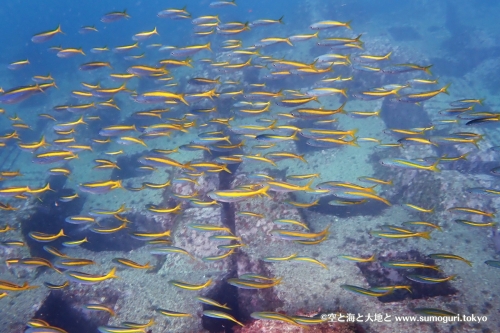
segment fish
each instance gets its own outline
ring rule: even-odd
[[[101,68],[106,67],[112,68],[109,62],[90,62],[80,65],[79,69],[82,71],[86,71],[93,70]]]
[[[210,41],[209,43],[202,45],[193,45],[185,47],[177,48],[172,51],[171,54],[174,57],[185,57],[192,56],[197,53],[203,50],[208,50],[212,52],[211,48],[210,47]]]
[[[246,326],[231,315],[220,311],[212,310],[205,310],[202,312],[204,316],[210,317],[212,318],[223,319],[232,321],[241,326],[243,327]],[[234,1],[236,0],[232,0]]]
[[[150,265],[149,262],[143,265],[137,263],[131,260],[124,258],[114,258],[112,261],[116,263],[120,264],[124,266],[133,268],[138,269],[150,269],[154,267]]]
[[[115,189],[119,188],[123,188],[121,181],[122,180],[112,181],[114,180],[110,180],[108,181],[88,182],[79,184],[79,189],[84,192],[95,194],[102,194],[107,193],[112,190]]]
[[[451,102],[450,105],[454,107],[467,107],[471,105],[483,105],[485,98],[479,99],[465,98],[467,99],[462,99]]]
[[[362,191],[371,193],[376,194],[376,192],[374,188],[376,185],[375,185],[371,187],[366,187],[358,185],[353,183],[336,181],[330,181],[328,182],[324,182],[317,185],[316,188],[322,190],[327,190],[331,192],[350,190],[357,191]]]
[[[364,191],[358,191],[352,190],[354,191],[347,191],[337,192],[336,191],[335,196],[346,199],[352,199],[356,200],[361,199],[373,199],[384,203],[389,206],[393,205],[386,199],[377,195],[378,194],[371,193]]]
[[[273,262],[288,261],[298,256],[298,255],[299,254],[295,253],[285,257],[265,257],[260,260],[262,260],[266,262]]]
[[[128,19],[131,17],[127,13],[125,9],[123,12],[115,11],[116,12],[111,12],[106,14],[101,17],[100,21],[104,23],[109,23],[117,21],[124,19]]]
[[[115,311],[111,308],[105,305],[101,304],[90,303],[88,304],[83,305],[84,308],[88,310],[101,311],[107,312],[108,313],[113,317],[117,316],[116,315]]]
[[[191,15],[187,12],[185,6],[184,8],[178,9],[173,8],[169,9],[161,10],[163,11],[158,12],[157,16],[161,18],[174,18],[172,19],[181,18],[187,18]]]
[[[492,260],[488,260],[484,262],[486,263],[484,264],[488,264],[486,265],[496,268],[500,268],[500,261]],[[0,285],[1,286],[1,283]],[[0,288],[1,290],[1,287]]]
[[[42,43],[48,41],[58,34],[63,33],[61,29],[61,25],[58,25],[58,26],[56,29],[47,31],[45,32],[39,33],[35,35],[31,38],[31,41],[35,43]]]
[[[66,237],[62,228],[57,234],[47,234],[42,232],[38,232],[32,231],[28,233],[29,237],[36,241],[41,242],[50,242],[56,240],[61,237]]]
[[[155,311],[165,316],[170,317],[193,317],[191,314],[182,312],[178,312],[164,309],[158,308],[159,309],[155,309]]]
[[[94,261],[86,259],[65,258],[60,258],[62,259],[58,259],[55,263],[55,266],[58,268],[65,269],[73,267],[79,267],[91,265],[94,265],[95,263]]]
[[[261,282],[257,281],[238,278],[231,278],[227,280],[227,283],[238,288],[247,289],[264,289],[271,288],[280,284],[282,280],[282,278],[280,278],[276,279],[271,282]]]
[[[434,208],[428,209],[415,205],[407,203],[405,204],[403,204],[411,209],[415,210],[419,212],[428,213],[432,213],[434,212]]]
[[[329,226],[323,230],[323,231],[315,233],[311,232],[305,232],[293,231],[280,229],[276,229],[270,230],[272,234],[283,239],[287,240],[302,241],[308,241],[325,236],[328,234]]]
[[[88,242],[87,237],[82,238],[84,239],[73,241],[67,241],[62,243],[63,246],[68,247],[75,247],[87,242]]]
[[[345,27],[351,30],[350,21],[346,22],[330,21],[321,21],[311,25],[310,28],[313,30],[321,30],[335,28],[341,27]]]
[[[107,274],[103,275],[88,274],[86,273],[74,271],[66,271],[65,274],[70,281],[83,284],[88,284],[90,285],[102,282],[109,279],[117,278],[119,277],[115,275],[116,271],[116,267],[113,267]]]
[[[438,167],[440,160],[438,160],[432,164],[424,164],[417,161],[408,160],[404,159],[394,159],[388,158],[390,159],[384,159],[380,160],[380,163],[385,166],[401,168],[407,169],[422,170],[426,170],[436,172],[440,172],[440,169]]]
[[[29,328],[24,331],[26,333],[66,333],[68,332],[58,327],[47,325],[46,326],[40,327],[33,327]]]
[[[69,286],[69,282],[67,281],[64,282],[64,283],[57,285],[59,284],[53,284],[48,282],[44,282],[44,286],[50,289],[58,290],[63,289]]]
[[[431,277],[420,275],[414,274],[410,274],[405,277],[415,282],[417,282],[427,284],[431,284],[442,283],[447,282],[456,278],[457,276],[458,275],[453,275],[443,278]]]
[[[121,325],[131,328],[142,329],[149,327],[150,327],[155,323],[154,318],[151,318],[146,324],[142,324],[134,322],[122,322]]]
[[[450,84],[448,84],[443,87],[437,90],[424,92],[422,93],[417,93],[405,95],[400,96],[397,100],[397,101],[410,103],[419,103],[429,99],[437,95],[442,93],[449,94],[448,91]]]
[[[42,91],[42,89],[39,84],[31,85],[18,87],[7,90],[1,93],[0,98],[0,103],[11,104],[18,103],[27,99],[36,93]]]
[[[394,233],[383,231],[370,231],[370,232],[373,236],[385,238],[396,239],[402,239],[407,238],[420,237],[428,240],[431,239],[430,235],[430,231],[425,232],[405,233]]]
[[[340,258],[351,261],[360,262],[364,263],[367,262],[373,262],[376,260],[376,256],[374,253],[371,257],[367,258],[354,257],[349,255],[339,255]]]
[[[261,189],[247,191],[241,190],[220,190],[212,191],[207,193],[208,197],[219,202],[236,202],[244,200],[251,197],[258,196],[262,195],[270,197],[267,193],[271,186],[267,185],[260,188]]]
[[[61,49],[57,54],[58,57],[63,58],[67,58],[75,56],[79,54],[84,55],[85,57],[85,55],[84,51],[80,48],[81,49],[72,48],[68,48],[66,49]]]
[[[407,221],[409,222],[404,222],[403,225],[411,225],[409,226],[416,225],[422,225],[431,227],[436,229],[440,231],[442,231],[442,228],[438,225],[430,222],[424,221]]]
[[[90,216],[79,215],[77,216],[70,216],[66,217],[65,222],[72,224],[79,224],[94,223],[96,222],[95,218]]]
[[[8,65],[7,68],[11,70],[17,70],[22,68],[30,64],[29,60],[27,59],[19,61],[15,62],[14,62]]]
[[[193,223],[186,225],[190,228],[199,231],[214,231],[218,232],[221,231],[226,232],[230,234],[232,234],[231,230],[227,227],[225,227],[209,224],[196,224]]]
[[[414,64],[398,64],[396,65],[384,68],[383,71],[384,73],[395,74],[417,71],[419,70],[424,72],[429,75],[432,75],[430,69],[433,65],[426,66],[422,66]]]
[[[154,35],[159,35],[155,26],[154,29],[150,31],[141,32],[134,35],[133,35],[132,39],[136,41],[143,41],[153,36]]]
[[[352,285],[343,284],[340,287],[345,290],[365,296],[377,297],[381,297],[386,296],[394,292],[394,288],[388,290],[376,291],[359,287]]]
[[[34,286],[30,285],[26,282],[23,283],[23,285],[18,285],[5,280],[0,280],[0,290],[15,291],[23,291],[27,290],[34,289],[38,288],[38,286]]]
[[[278,224],[283,224],[287,225],[287,224],[300,226],[301,227],[307,230],[309,230],[309,228],[305,223],[291,219],[276,219],[278,220],[274,220],[273,223]]]
[[[81,34],[86,34],[92,32],[98,32],[98,29],[94,26],[83,26],[77,31]]]
[[[145,241],[150,240],[156,239],[164,237],[170,237],[171,233],[171,230],[167,230],[163,232],[133,232],[132,231],[131,236],[136,239]]]
[[[381,265],[387,268],[402,269],[403,269],[426,268],[435,270],[439,272],[441,271],[439,267],[436,265],[429,265],[424,263],[412,261],[388,261],[386,262],[382,262]]]
[[[279,321],[296,326],[302,328],[307,328],[307,326],[300,323],[291,317],[281,313],[275,312],[270,312],[264,311],[262,312],[254,312],[250,314],[251,317],[255,319],[262,320],[274,320]]]
[[[484,211],[477,209],[466,207],[452,207],[447,209],[448,211],[453,212],[455,211],[460,212],[485,216],[492,218],[495,217],[495,213],[491,212]]]
[[[253,21],[249,25],[253,27],[258,26],[266,26],[278,24],[283,24],[283,20],[284,16],[281,16],[280,18],[276,20],[272,19],[261,19]]]
[[[413,308],[412,311],[418,314],[424,315],[426,316],[447,317],[458,317],[458,314],[448,311],[440,309],[434,308],[426,308],[420,307],[422,308]]]
[[[146,332],[145,328],[138,328],[132,327],[134,328],[128,327],[110,326],[104,325],[106,326],[100,326],[96,329],[101,333],[146,333]]]
[[[484,222],[486,223],[480,222],[471,221],[460,219],[456,219],[455,222],[471,226],[478,227],[493,227],[497,225],[497,223],[495,222]]]
[[[207,262],[216,261],[224,259],[228,257],[234,253],[236,247],[231,247],[229,251],[221,255],[215,256],[211,256],[203,257],[202,260],[203,261]]]
[[[314,258],[309,257],[305,256],[295,256],[290,259],[290,260],[295,261],[301,261],[310,262],[318,265],[326,269],[330,269],[325,264]]]
[[[193,259],[197,259],[187,251],[184,249],[178,247],[172,246],[164,246],[162,247],[155,248],[150,251],[151,254],[158,255],[164,255],[174,253],[178,253],[187,255]]]
[[[172,280],[168,281],[168,283],[174,286],[182,289],[191,290],[200,290],[205,288],[211,285],[213,281],[211,278],[204,283],[202,284],[192,284],[185,282],[176,280]]]

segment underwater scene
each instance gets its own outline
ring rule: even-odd
[[[496,216],[500,211],[500,112],[500,44],[498,16],[500,3],[481,1],[258,0],[86,1],[5,1],[0,8],[3,50],[0,67],[0,333],[153,333],[366,332],[383,333],[500,332],[500,237]]]

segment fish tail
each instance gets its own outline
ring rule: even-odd
[[[360,147],[357,141],[358,137],[353,136],[353,138],[350,142],[349,140],[349,144],[354,146],[356,147]]]
[[[444,87],[440,89],[440,92],[444,93],[448,95],[449,95],[448,89],[451,84],[452,83],[448,83],[448,84],[444,86]]]
[[[384,59],[389,60],[391,55],[392,55],[392,51],[391,50],[388,54],[383,57]]]
[[[281,277],[277,279],[273,282],[273,284],[274,286],[279,285],[281,282],[283,278]]]
[[[314,181],[314,179],[312,179],[304,186],[304,190],[307,191],[312,191],[315,189],[311,188],[311,186]]]
[[[189,165],[192,163],[188,162],[184,164],[183,163],[182,168],[183,168],[193,171],[197,170]]]
[[[317,62],[319,59],[318,57],[317,59],[316,59],[310,64],[309,65],[310,68],[315,69],[315,66]]]
[[[427,232],[422,232],[418,233],[418,237],[421,237],[427,240],[430,240],[431,238],[430,233],[432,232],[430,231],[425,231]]]
[[[268,197],[272,197],[266,192],[269,190],[270,187],[271,186],[267,185],[265,186],[258,191],[259,193],[257,194],[261,194],[264,195]]]
[[[294,46],[293,45],[289,38],[286,38],[286,43],[290,45],[290,46]]]
[[[347,89],[345,88],[343,89],[340,90],[340,91],[343,96],[347,98],[348,97],[347,94]]]
[[[347,63],[352,64],[350,57],[352,55],[349,54],[345,56],[347,57],[345,58],[347,62]]]
[[[304,157],[304,153],[303,155],[299,155],[298,158],[302,161],[306,163],[308,163],[306,159]]]
[[[431,65],[423,67],[423,69],[427,74],[432,75],[432,71],[431,73],[430,68],[434,65]]]
[[[184,104],[189,106],[189,103],[185,100],[184,96],[186,95],[183,94],[178,95],[180,96],[179,98]],[[210,44],[209,42],[208,44]]]
[[[61,25],[59,24],[56,30],[56,32],[58,32],[64,34],[65,34],[61,29]]]
[[[344,102],[338,109],[340,113],[347,114],[347,113],[344,109],[344,108],[346,104],[346,102]]]
[[[117,269],[116,267],[115,267],[113,267],[109,273],[107,275],[108,278],[120,278],[115,274]]]
[[[210,42],[209,41],[206,45],[206,47],[209,51],[213,52],[210,46]]]
[[[436,172],[440,172],[441,170],[437,168],[438,165],[441,160],[442,159],[437,159],[435,163],[433,163],[430,167],[429,165],[429,170]],[[477,147],[477,142],[476,145]]]
[[[284,16],[285,15],[281,16],[278,20],[278,21],[280,24],[284,24],[283,20]]]

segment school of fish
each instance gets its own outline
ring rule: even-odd
[[[371,145],[378,149],[403,149],[410,145],[446,146],[472,145],[470,152],[461,156],[437,156],[425,159],[387,158],[379,160],[383,166],[427,172],[441,172],[440,165],[475,154],[484,135],[472,131],[475,127],[500,121],[500,113],[473,110],[483,104],[483,99],[470,96],[451,102],[449,108],[441,111],[442,120],[426,127],[387,128],[384,133],[395,139],[386,143],[375,137],[359,137],[357,128],[344,128],[343,117],[364,121],[380,117],[381,110],[351,110],[350,101],[360,102],[386,98],[401,104],[419,104],[448,93],[451,82],[441,83],[431,74],[431,64],[393,63],[393,53],[375,54],[364,48],[363,35],[354,33],[356,22],[326,20],[312,23],[302,34],[274,36],[275,27],[287,24],[286,17],[264,18],[251,22],[222,20],[218,15],[192,16],[186,7],[160,10],[153,20],[177,20],[186,29],[186,45],[169,46],[168,32],[140,25],[130,44],[83,49],[74,47],[76,37],[64,35],[62,26],[33,35],[31,42],[44,49],[56,35],[62,46],[48,46],[58,58],[73,58],[75,71],[92,73],[92,80],[71,88],[70,105],[49,105],[50,112],[37,114],[45,123],[44,131],[36,142],[25,141],[25,134],[32,127],[10,111],[9,106],[41,94],[49,96],[59,80],[49,74],[34,76],[32,83],[16,87],[3,87],[0,98],[2,116],[10,118],[11,128],[0,136],[0,149],[18,149],[33,156],[33,163],[46,165],[48,175],[70,177],[74,167],[101,170],[121,169],[115,159],[141,147],[139,171],[145,174],[158,174],[166,169],[175,173],[175,179],[162,183],[143,182],[139,188],[127,186],[120,180],[83,181],[68,195],[61,196],[58,201],[66,203],[85,195],[99,196],[115,191],[131,191],[136,197],[148,189],[165,189],[175,184],[196,184],[204,174],[235,173],[239,164],[257,165],[265,169],[279,169],[280,160],[293,159],[303,164],[308,173],[276,178],[265,172],[253,174],[244,185],[229,189],[216,189],[202,196],[197,193],[172,195],[176,204],[168,207],[149,204],[144,208],[152,214],[181,214],[188,207],[214,207],[256,198],[267,201],[277,193],[305,193],[317,198],[311,202],[286,201],[298,210],[314,207],[324,195],[334,195],[331,206],[356,206],[375,200],[389,206],[396,204],[429,216],[435,213],[433,207],[423,207],[417,202],[390,202],[380,193],[384,187],[392,186],[392,180],[364,176],[356,183],[322,178],[321,171],[308,167],[307,154],[298,154],[293,144],[300,141],[315,149],[356,149],[361,145]],[[65,276],[65,284],[37,286],[24,281],[0,281],[0,297],[7,299],[17,292],[27,292],[37,287],[63,290],[72,284],[95,284],[118,278],[117,266],[146,271],[154,267],[149,263],[138,263],[124,257],[113,259],[113,269],[101,274],[84,273],[85,266],[94,264],[93,260],[70,257],[64,253],[64,247],[77,247],[89,240],[70,238],[63,228],[56,235],[34,230],[28,234],[32,240],[42,243],[51,260],[38,257],[22,258],[3,257],[6,266],[45,267]],[[129,208],[116,201],[116,207],[93,210],[64,218],[66,223],[85,227],[88,233],[111,234],[126,229],[132,237],[151,245],[151,255],[175,253],[194,257],[172,241],[172,230],[137,231],[125,215]],[[42,200],[45,192],[52,191],[50,183],[40,186],[22,180],[24,165],[12,170],[0,170],[0,208],[4,214],[17,211],[24,200]],[[310,231],[307,223],[283,216],[271,232],[276,239],[312,246],[328,239],[335,226],[326,224],[322,230]],[[221,251],[219,255],[199,258],[206,262],[224,260],[245,248],[245,240],[230,228],[193,220],[187,227],[200,232],[211,232],[211,239]],[[431,241],[433,233],[442,229],[438,224],[426,221],[410,221],[397,225],[389,224],[371,232],[371,236],[392,239],[420,238]],[[211,279],[194,284],[172,278],[167,282],[181,289],[198,291],[193,297],[214,309],[203,311],[203,316],[229,321],[238,326],[247,325],[228,313],[229,307],[203,295],[202,291],[215,282]],[[495,227],[494,211],[484,211],[465,204],[447,208],[465,228]],[[252,272],[226,281],[237,288],[256,290],[275,287],[288,277],[264,276]],[[265,311],[251,313],[253,319],[278,321],[300,327],[323,324],[326,319]],[[105,34],[104,26],[119,21],[134,25],[134,17],[125,11],[103,14],[98,25],[81,27],[79,39],[87,34]],[[393,285],[370,288],[344,284],[337,287],[360,296],[383,297],[400,288],[411,292],[410,285]],[[155,326],[155,319],[145,323],[123,322],[121,326],[100,326],[100,333],[145,332]],[[298,44],[307,45],[320,55],[301,60],[279,56],[282,48],[294,48]],[[381,266],[391,269],[423,268],[440,271],[440,267],[419,261],[382,261]],[[328,270],[327,265],[317,259],[294,253],[289,256],[260,258],[265,262],[293,261],[311,263]],[[28,333],[59,333],[67,331],[35,318],[26,323]],[[447,271],[443,278],[407,273],[408,280],[423,284],[437,284],[451,281],[458,275]],[[1,247],[26,247],[26,240],[9,238],[13,224],[0,225]],[[386,75],[387,84],[379,87],[352,86],[359,75]],[[192,320],[193,314],[158,307],[154,312],[178,320]],[[369,263],[377,260],[376,252],[365,258],[346,253],[339,258],[356,263]],[[472,266],[471,260],[444,252],[428,254],[431,259],[458,260]],[[421,308],[414,312],[428,315],[450,316],[455,314],[443,309]],[[499,196],[500,189],[480,187],[469,189],[472,194]],[[85,304],[86,310],[103,311],[116,316],[115,310],[105,304]],[[211,8],[228,10],[238,4],[234,1],[212,1]],[[7,68],[16,72],[31,65],[27,58],[10,63]],[[188,151],[202,153],[204,158],[183,162],[177,157]],[[236,215],[266,218],[261,212],[240,211]],[[112,124],[106,113],[118,112],[123,120]],[[98,224],[102,218],[115,218],[116,225],[105,226]],[[485,223],[458,218],[478,216],[490,218]],[[265,32],[266,38],[252,39],[253,31]],[[122,145],[120,151],[105,148],[112,142]],[[490,260],[484,264],[500,269],[500,261]],[[185,143],[173,147],[170,139],[174,136]],[[245,82],[245,74],[251,71],[256,81]],[[62,247],[54,247],[50,243],[62,239]],[[126,102],[118,102],[116,96],[126,96]],[[133,113],[130,105],[144,109]],[[98,133],[88,129],[98,123]],[[23,185],[9,185],[14,178]]]

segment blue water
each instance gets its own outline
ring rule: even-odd
[[[157,47],[146,47],[153,43],[181,48],[210,42],[213,52],[203,51],[193,56],[193,68],[171,69],[176,85],[166,90],[177,93],[191,93],[209,90],[190,86],[188,79],[194,77],[239,81],[238,85],[217,92],[243,89],[245,94],[256,90],[273,91],[292,89],[303,93],[318,85],[321,79],[353,76],[352,80],[329,86],[347,89],[347,97],[333,95],[319,98],[322,108],[335,109],[345,102],[347,111],[372,111],[382,109],[380,118],[360,120],[341,116],[338,124],[318,125],[312,120],[289,120],[277,114],[293,108],[274,108],[280,97],[272,100],[271,111],[255,118],[237,112],[231,126],[246,124],[266,126],[259,118],[277,119],[279,125],[344,130],[358,128],[360,137],[373,137],[384,143],[394,143],[404,136],[385,136],[384,131],[389,128],[412,129],[434,125],[434,130],[421,137],[445,136],[451,133],[471,131],[483,136],[478,149],[469,144],[422,146],[409,146],[401,150],[385,150],[370,143],[360,142],[362,148],[348,147],[330,149],[312,148],[302,136],[297,144],[278,143],[277,150],[303,154],[310,164],[278,164],[277,168],[252,160],[244,160],[242,168],[230,168],[242,184],[251,183],[247,175],[264,170],[281,182],[291,174],[323,173],[314,184],[333,180],[353,182],[360,176],[393,177],[395,188],[376,186],[378,195],[389,198],[394,205],[391,209],[376,200],[358,208],[332,208],[321,196],[300,191],[291,198],[276,195],[277,208],[268,203],[261,209],[269,214],[284,211],[284,198],[304,203],[321,199],[316,207],[296,209],[317,233],[333,216],[345,219],[368,215],[374,219],[367,229],[347,228],[347,243],[363,238],[361,248],[348,254],[364,256],[373,251],[383,252],[389,243],[364,243],[364,237],[384,223],[398,224],[402,213],[398,209],[405,203],[437,208],[432,221],[450,233],[440,235],[435,243],[398,243],[399,259],[410,260],[405,255],[416,249],[422,254],[438,251],[461,254],[474,262],[475,272],[447,269],[445,275],[457,274],[472,284],[474,274],[487,273],[482,285],[453,291],[457,298],[451,306],[438,296],[448,295],[445,290],[420,288],[416,294],[430,292],[416,301],[403,295],[399,300],[406,308],[431,307],[465,314],[487,306],[485,302],[498,309],[496,290],[490,290],[493,301],[480,293],[485,289],[494,289],[495,268],[484,264],[484,260],[498,260],[499,239],[494,228],[477,228],[455,224],[447,208],[461,206],[488,211],[499,211],[495,196],[468,196],[469,187],[495,188],[497,182],[489,171],[496,166],[497,152],[488,149],[500,143],[495,122],[469,127],[464,120],[454,125],[443,125],[437,111],[451,108],[448,103],[465,98],[486,100],[474,111],[495,112],[500,104],[497,94],[500,83],[500,47],[498,15],[500,5],[481,1],[338,1],[236,0],[237,6],[209,7],[210,1],[44,1],[4,1],[0,8],[0,46],[0,86],[4,91],[34,84],[33,76],[51,74],[58,87],[36,94],[19,103],[0,105],[0,135],[12,134],[14,122],[8,118],[18,115],[32,130],[18,129],[19,140],[1,139],[7,147],[0,147],[0,171],[19,171],[24,175],[0,181],[0,190],[13,186],[42,188],[48,181],[55,192],[46,192],[41,200],[31,195],[26,199],[0,197],[0,202],[19,208],[16,212],[0,211],[0,228],[14,224],[17,230],[0,234],[1,242],[13,239],[25,241],[29,245],[21,250],[7,246],[2,247],[1,261],[21,256],[42,257],[54,261],[55,257],[43,251],[43,244],[28,238],[28,232],[37,231],[55,234],[63,227],[72,240],[92,236],[95,245],[83,246],[93,251],[116,251],[108,256],[125,257],[134,249],[145,249],[142,242],[128,239],[128,231],[99,236],[86,229],[67,225],[63,221],[67,216],[89,214],[85,201],[101,206],[92,208],[115,210],[124,202],[133,204],[134,212],[128,215],[142,223],[135,231],[160,232],[162,228],[142,216],[148,204],[172,207],[183,202],[183,211],[190,207],[189,202],[172,196],[170,192],[154,197],[131,191],[116,197],[109,194],[84,194],[77,184],[105,179],[122,180],[127,188],[139,188],[144,181],[160,183],[165,180],[164,168],[152,172],[139,170],[138,158],[152,149],[173,149],[194,139],[199,133],[221,130],[235,143],[242,141],[224,126],[199,126],[213,118],[231,118],[234,103],[246,100],[242,95],[230,100],[205,99],[188,107],[180,103],[162,121],[169,117],[181,118],[193,108],[219,107],[218,113],[196,119],[197,123],[185,137],[175,134],[172,139],[145,140],[149,147],[118,145],[114,136],[110,149],[93,143],[102,127],[120,124],[146,126],[156,123],[129,118],[133,112],[161,108],[164,104],[136,104],[127,92],[116,94],[115,101],[122,111],[92,109],[82,115],[101,118],[77,129],[76,143],[92,145],[94,152],[81,152],[79,159],[44,165],[32,163],[33,155],[52,149],[65,149],[56,145],[32,153],[20,151],[16,144],[37,142],[43,134],[49,142],[57,138],[52,129],[54,122],[40,119],[39,114],[51,114],[60,123],[76,121],[81,115],[53,110],[55,106],[101,102],[105,99],[75,99],[70,92],[82,89],[82,81],[113,89],[123,83],[109,79],[109,73],[124,73],[132,65],[156,66],[159,60],[171,58],[170,51],[159,52]],[[431,65],[432,77],[419,70],[401,74],[370,73],[353,69],[351,65],[334,67],[334,72],[317,75],[292,75],[284,80],[265,80],[272,66],[252,55],[252,62],[262,67],[246,68],[229,73],[219,72],[199,60],[208,58],[215,62],[227,60],[227,51],[222,48],[224,39],[240,39],[244,48],[250,47],[263,38],[315,33],[309,25],[324,20],[351,21],[352,31],[343,27],[319,31],[320,38],[289,45],[274,45],[261,49],[262,55],[311,64],[317,56],[327,53],[351,54],[351,60],[362,54],[381,56],[392,51],[391,59],[366,65],[384,68],[397,64]],[[45,301],[48,291],[41,283],[54,272],[41,269],[18,271],[6,266],[0,269],[0,279],[20,284],[26,281],[44,288],[44,292],[29,298],[30,290],[21,292],[27,300],[15,303],[14,292],[0,300],[0,313],[6,326],[0,332],[22,332],[31,315],[46,319],[70,332],[97,332],[97,326],[114,325],[127,320],[147,321],[129,312],[109,321],[107,315],[70,312],[63,314],[84,321],[76,325],[59,315],[62,308],[81,309],[77,301],[66,306],[56,300],[83,293],[78,285],[54,293]],[[269,332],[271,328],[255,328],[256,322],[248,315],[253,311],[282,311],[293,317],[301,309],[310,314],[339,309],[321,295],[324,282],[304,274],[303,280],[315,287],[315,298],[304,293],[296,301],[302,304],[264,304],[261,309],[245,308],[233,289],[230,302],[239,303],[241,310],[230,313],[251,328],[244,332]],[[192,19],[176,20],[158,18],[156,13],[167,8],[182,8],[185,4],[192,18],[217,14],[222,23],[237,21],[244,23],[262,19],[283,19],[283,24],[255,27],[238,35],[194,37]],[[355,97],[387,84],[403,84],[414,78],[439,80],[437,85],[424,85],[400,91],[402,95],[439,89],[450,82],[449,96],[441,93],[419,105],[394,101],[394,96],[371,100]],[[406,167],[390,169],[381,166],[378,160],[400,158],[416,160],[423,157],[458,156],[466,152],[470,160],[438,165],[443,171],[435,178],[420,176],[430,171],[408,171]],[[328,284],[347,302],[347,311],[365,312],[379,304],[377,298],[368,298],[369,306],[356,300],[365,296],[348,293],[337,286],[344,283],[367,287],[374,283],[364,272],[366,280],[345,279]],[[201,308],[188,309],[193,315],[191,326],[172,323],[174,332],[210,331],[231,333],[233,322],[214,319],[201,325]],[[114,47],[133,44],[132,35],[156,28],[159,34],[141,42],[139,48],[125,54],[110,52],[95,54],[89,50],[96,47]],[[334,50],[314,44],[324,38],[337,37],[354,38],[361,34],[364,49]],[[121,172],[100,173],[92,169],[95,158],[119,159],[103,153],[124,149]],[[200,200],[210,201],[209,191],[217,188],[226,190],[231,186],[229,174],[216,178],[217,172],[211,172],[208,182],[212,188],[200,189]],[[132,78],[126,86],[138,94],[165,88],[147,78]],[[500,325],[493,312],[485,311],[490,320],[479,327],[454,326],[454,330],[467,329],[471,332],[495,332]],[[213,162],[213,155],[182,151],[172,158],[183,163],[198,161]],[[318,251],[332,271],[339,269],[337,248],[321,246]],[[234,211],[245,210],[245,205],[224,204],[221,222],[235,230]],[[82,48],[85,54],[65,59],[48,50],[55,45],[64,48]],[[31,38],[40,32],[55,29],[60,24],[63,32],[45,43],[32,43]],[[105,13],[126,10],[131,17],[107,24],[99,21]],[[93,61],[107,61],[114,68],[80,72],[79,65]],[[48,168],[68,166],[74,173],[68,178],[47,177]],[[264,143],[246,137],[244,150],[232,150],[231,154],[261,153],[250,146]],[[30,64],[18,70],[7,70],[8,64],[28,58]],[[83,197],[70,204],[61,203],[60,197],[75,193]],[[272,250],[295,251],[294,245],[281,241]],[[413,212],[405,215],[406,220],[425,219],[426,215]],[[93,26],[99,31],[79,35],[81,26]],[[168,168],[168,177],[184,177],[180,170]],[[294,134],[288,130],[264,132],[285,137]],[[142,54],[146,57],[133,61],[125,60],[124,56]],[[102,274],[107,273],[113,264],[107,262],[98,270]],[[267,244],[264,236],[259,244],[247,242],[259,250]],[[153,326],[152,332],[171,332],[162,326]],[[455,245],[466,238],[472,249]],[[359,324],[368,331],[378,332],[376,326]],[[50,244],[64,252],[60,239]],[[100,293],[97,285],[86,290],[90,293]],[[477,217],[476,222],[489,222],[495,219]],[[28,302],[40,305],[46,301],[42,312]],[[9,311],[16,311],[15,320],[9,321]],[[447,332],[451,326],[442,325],[438,332]],[[329,230],[334,235],[339,227],[334,224]],[[31,217],[22,214],[28,205]],[[249,85],[266,83],[258,89]],[[338,164],[328,159],[335,154]],[[247,56],[231,62],[245,62]],[[115,304],[122,295],[113,295]],[[312,101],[307,107],[320,107]],[[118,226],[107,221],[105,227]],[[406,309],[396,314],[413,313]],[[405,326],[402,330],[419,332]],[[477,119],[481,116],[470,116],[467,120]],[[257,213],[260,206],[252,204]],[[265,223],[272,225],[271,216]]]

